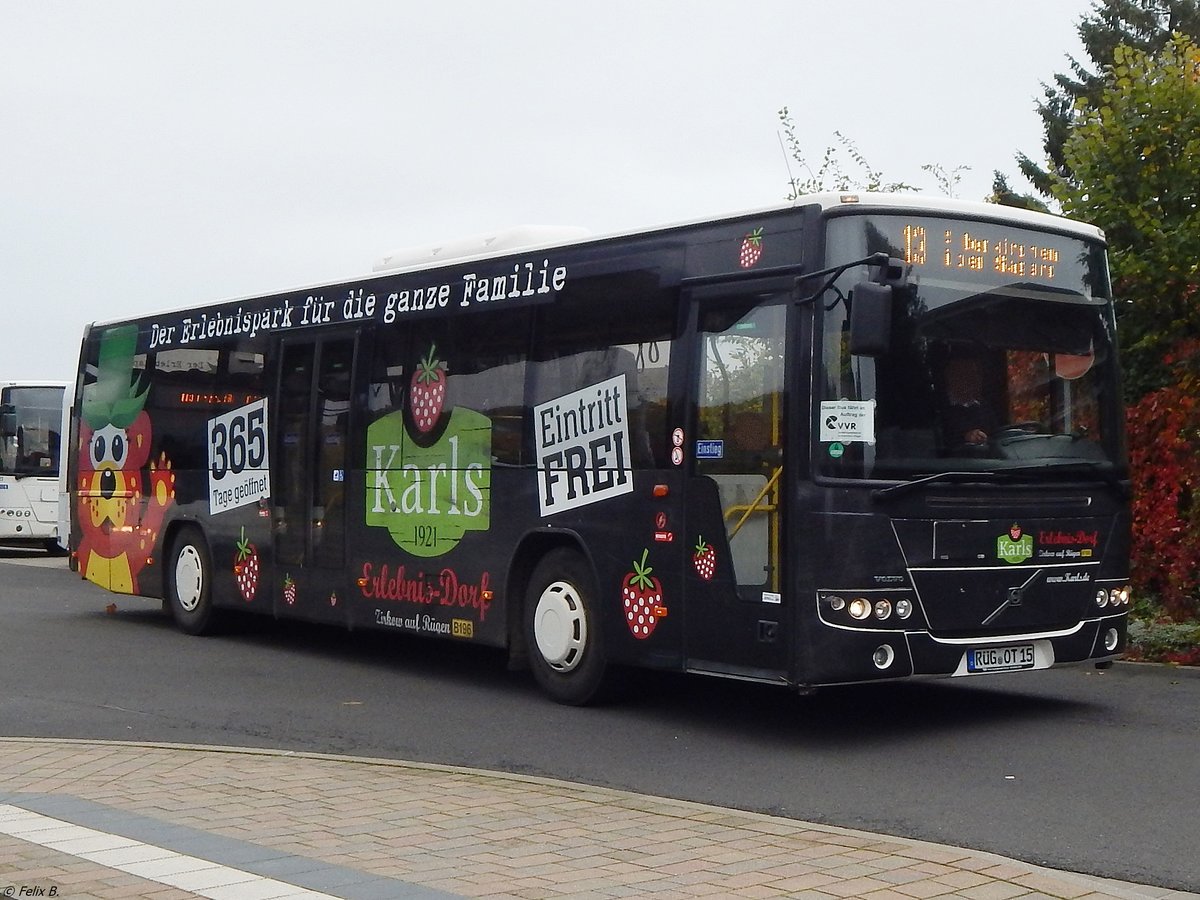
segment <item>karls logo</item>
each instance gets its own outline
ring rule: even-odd
[[[1002,535],[997,538],[997,558],[1011,564],[1020,563],[1033,557],[1033,535],[1023,534],[1020,525],[1013,523],[1007,535]]]
[[[626,378],[622,374],[537,406],[534,411],[539,479],[539,500],[541,515],[546,516],[633,492],[633,479],[630,459]]]
[[[386,528],[396,544],[416,556],[437,557],[453,549],[468,531],[487,531],[490,520],[491,420],[481,413],[461,407],[445,411],[445,368],[431,350],[411,378],[408,419],[404,411],[392,411],[373,422],[367,429],[366,525]]]
[[[419,446],[407,434],[401,412],[388,414],[370,425],[367,432],[366,525],[387,528],[396,544],[414,555],[426,557],[440,556],[455,547],[467,531],[485,531],[489,528],[490,450],[490,419],[472,410],[455,409],[441,438],[428,447]]]

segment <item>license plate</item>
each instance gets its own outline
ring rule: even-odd
[[[1013,646],[978,648],[967,651],[967,672],[977,673],[1031,669],[1035,666],[1034,646],[1030,644]]]

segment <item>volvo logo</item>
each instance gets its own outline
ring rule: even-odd
[[[1024,592],[1042,575],[1044,570],[1038,569],[1024,583],[1018,586],[1008,588],[1005,601],[981,623],[985,626],[992,624],[1008,608],[1021,606],[1023,602]]]

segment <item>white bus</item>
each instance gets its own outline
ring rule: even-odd
[[[60,550],[59,534],[60,456],[65,387],[65,382],[0,381],[0,545],[23,544],[40,545],[52,553]]]

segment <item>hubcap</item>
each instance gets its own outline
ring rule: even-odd
[[[203,566],[199,552],[195,546],[188,544],[181,548],[176,560],[175,571],[175,582],[177,599],[184,612],[193,612],[198,606],[202,597],[203,581]]]
[[[583,604],[574,586],[566,582],[556,581],[546,587],[539,598],[534,614],[534,636],[540,654],[549,666],[558,672],[569,672],[577,666],[582,658],[587,638],[586,617]]]

